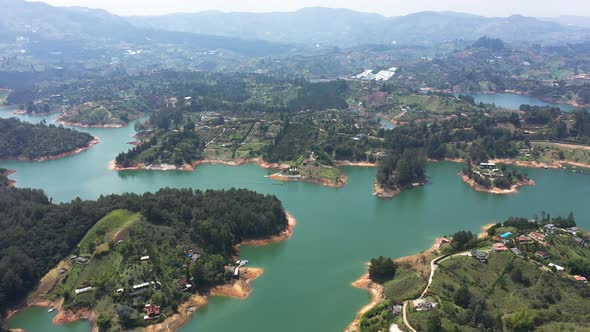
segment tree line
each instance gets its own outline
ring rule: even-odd
[[[52,156],[73,151],[79,148],[86,147],[93,139],[92,135],[74,130],[51,124],[47,125],[45,121],[41,121],[38,125],[20,121],[14,117],[9,119],[0,119],[0,159],[20,158],[33,159]]]

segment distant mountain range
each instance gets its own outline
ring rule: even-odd
[[[306,8],[293,12],[261,13],[226,13],[213,11],[145,17],[127,17],[128,21],[139,27],[194,33],[307,45],[315,45],[356,46],[366,44],[397,44],[430,45],[452,40],[475,40],[485,35],[511,42],[531,42],[556,43],[584,41],[590,39],[590,24],[581,25],[567,25],[567,18],[551,20],[527,17],[516,15],[503,18],[494,18],[451,12],[423,12],[397,17],[389,17],[343,9],[317,8]]]
[[[40,2],[29,2],[21,0],[0,0],[0,43],[7,43],[21,41],[29,42],[33,51],[47,52],[54,48],[61,51],[65,48],[103,47],[107,45],[135,46],[140,45],[160,45],[189,46],[196,49],[223,49],[243,54],[260,56],[280,53],[290,49],[283,44],[257,40],[243,40],[239,38],[229,36],[209,35],[153,29],[137,26],[130,23],[125,18],[111,14],[106,11],[79,7],[56,7]]]
[[[108,59],[112,53],[100,53],[95,50],[106,50],[147,47],[153,50],[189,49],[189,53],[201,50],[225,50],[248,56],[268,56],[282,54],[302,46],[308,51],[318,45],[346,47],[369,45],[408,45],[433,46],[443,42],[459,40],[472,41],[485,35],[509,42],[549,43],[569,43],[590,40],[590,24],[586,24],[581,18],[569,18],[541,19],[519,16],[503,18],[492,18],[452,12],[424,12],[396,17],[387,17],[376,14],[364,13],[344,9],[308,8],[293,12],[277,13],[224,13],[214,11],[146,17],[122,17],[111,14],[106,11],[77,7],[56,7],[40,2],[29,2],[22,0],[0,0],[0,50],[6,54],[14,54],[21,50],[30,54],[44,56],[60,53],[65,60],[79,54],[79,60],[100,56]]]

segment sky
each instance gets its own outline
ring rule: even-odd
[[[346,8],[360,11],[377,13],[387,16],[397,16],[422,11],[452,11],[463,12],[488,16],[508,16],[515,14],[540,17],[568,15],[585,16],[590,16],[590,0],[360,0],[214,0],[43,0],[43,2],[58,6],[80,6],[94,8],[101,8],[118,15],[157,15],[182,12],[193,12],[211,10],[251,12],[292,11],[302,8],[316,6],[336,8]]]

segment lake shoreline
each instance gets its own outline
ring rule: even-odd
[[[19,109],[12,111],[11,114],[16,115],[25,115],[36,116],[41,117],[48,116],[59,113],[59,111],[39,113],[34,112],[30,112],[30,113],[25,110]]]
[[[94,125],[90,125],[77,122],[70,122],[62,120],[60,119],[62,118],[58,117],[55,122],[58,124],[66,126],[74,127],[89,128],[121,128],[126,126],[127,125],[117,124],[112,124]]]
[[[535,95],[527,93],[522,91],[516,90],[505,90],[499,93],[515,94],[530,97],[536,98],[542,101],[552,104],[559,105],[559,104],[572,106],[578,108],[586,108],[590,107],[590,104],[583,104],[579,103],[575,100],[565,100],[548,97],[540,95]],[[496,93],[481,93],[484,94],[498,94]]]
[[[372,281],[369,277],[369,273],[368,272],[352,283],[353,287],[365,290],[371,294],[371,301],[359,310],[355,318],[346,328],[343,332],[353,332],[357,331],[358,325],[364,313],[370,310],[380,303],[384,298],[383,289],[383,285]],[[424,252],[421,252],[414,255],[400,257],[393,260],[398,264],[414,264],[411,262],[418,262],[424,255],[428,255],[436,253],[440,250],[440,246],[449,240],[443,237],[437,237],[432,246]],[[369,264],[367,262],[367,269]]]
[[[464,182],[476,191],[481,192],[485,192],[493,194],[497,194],[501,195],[506,194],[513,194],[518,193],[518,188],[524,186],[534,186],[535,182],[530,179],[524,179],[519,181],[515,184],[512,185],[510,189],[503,189],[495,187],[489,188],[476,183],[473,179],[470,178],[461,171],[458,175],[462,178],[463,182]]]
[[[210,164],[213,165],[240,166],[252,163],[255,163],[265,169],[279,169],[282,167],[288,167],[288,164],[272,163],[265,162],[260,158],[243,158],[229,161],[212,159],[204,159],[196,161],[190,164],[185,164],[181,167],[174,166],[169,168],[167,167],[161,167],[149,168],[155,166],[151,165],[145,165],[143,162],[133,166],[125,167],[117,165],[115,160],[111,160],[109,163],[109,169],[115,171],[140,170],[184,171],[194,171],[198,165]]]
[[[523,91],[518,90],[514,90],[508,89],[509,90],[495,91],[491,91],[469,92],[453,92],[442,90],[438,90],[442,92],[447,92],[459,94],[478,95],[476,94],[487,95],[510,94],[523,96],[527,97],[536,98],[544,102],[556,105],[558,108],[560,104],[565,105],[572,106],[578,108],[586,108],[590,107],[590,104],[583,104],[579,103],[575,100],[565,100],[531,94]]]
[[[96,145],[100,143],[100,139],[98,137],[94,137],[87,145],[68,152],[61,153],[56,155],[47,156],[35,158],[19,157],[14,157],[2,158],[2,160],[14,160],[18,161],[37,162],[43,162],[47,161],[60,159],[69,156],[75,155],[83,152],[90,149]]]
[[[108,169],[114,171],[131,171],[142,170],[165,171],[194,171],[200,165],[208,164],[212,165],[239,166],[254,163],[264,169],[275,169],[288,168],[290,164],[284,163],[272,163],[262,160],[262,158],[243,158],[228,161],[224,160],[208,159],[199,160],[189,164],[185,164],[180,167],[172,165],[146,165],[142,163],[132,166],[126,167],[118,166],[115,160],[111,160],[108,165]],[[331,181],[323,178],[318,179],[306,177],[296,177],[284,176],[279,173],[272,174],[266,177],[274,180],[291,182],[294,181],[299,181],[307,183],[317,184],[328,187],[335,188],[340,188],[346,185],[348,178],[344,173],[337,182]],[[378,164],[367,162],[334,161],[336,167],[344,166],[347,167],[376,167]]]
[[[255,268],[243,267],[241,273],[243,278],[228,284],[220,285],[213,287],[203,294],[193,294],[189,300],[180,304],[176,313],[162,322],[157,324],[146,327],[145,331],[153,332],[160,331],[166,328],[170,331],[175,331],[190,321],[192,314],[207,305],[209,298],[213,296],[226,296],[241,299],[247,299],[251,293],[252,289],[250,283],[262,275],[265,271],[260,268]],[[233,247],[238,254],[241,246],[247,246],[262,247],[271,244],[287,240],[293,235],[293,231],[297,223],[296,218],[286,210],[285,212],[288,222],[286,229],[279,234],[264,238],[245,240]]]
[[[8,169],[7,169],[1,174],[4,176],[8,178],[8,176],[14,173],[16,173],[16,170]],[[8,179],[7,186],[8,188],[12,188],[16,186],[16,180],[14,180]]]
[[[175,331],[181,327],[189,321],[193,313],[206,306],[210,297],[215,296],[226,296],[241,299],[247,299],[252,291],[251,282],[261,276],[264,272],[263,268],[243,267],[240,273],[240,279],[234,281],[230,283],[215,286],[205,291],[201,294],[197,293],[192,295],[189,300],[182,303],[177,307],[177,312],[160,323],[145,327],[144,331],[162,331],[165,327],[170,331]],[[56,302],[41,298],[41,294],[36,289],[32,301],[25,304],[16,310],[9,311],[6,317],[6,321],[18,313],[30,307],[53,307],[58,312],[53,320],[53,324],[59,325],[66,324],[81,320],[85,320],[89,322],[91,326],[91,332],[99,332],[97,322],[98,317],[95,312],[87,308],[82,308],[76,311],[67,310],[63,310],[63,298]],[[297,223],[296,218],[287,211],[284,211],[288,222],[286,228],[281,233],[264,238],[245,240],[234,246],[235,251],[239,252],[240,246],[250,246],[261,247],[269,244],[276,243],[287,240],[293,235],[293,231]],[[59,267],[59,263],[56,267],[51,270],[41,279],[40,284],[51,272]],[[18,329],[11,329],[10,331],[14,332],[18,331]]]
[[[397,196],[402,192],[406,190],[413,189],[420,186],[424,186],[427,181],[425,180],[420,182],[412,183],[411,187],[405,188],[388,189],[384,187],[379,183],[378,183],[376,179],[373,183],[373,193],[372,195],[382,199],[390,199]]]
[[[336,182],[323,178],[312,178],[304,176],[300,176],[296,177],[294,176],[284,175],[280,172],[279,172],[266,176],[270,179],[279,181],[292,182],[301,182],[313,184],[318,184],[326,187],[337,188],[341,188],[345,186],[348,180],[347,175],[341,175]]]

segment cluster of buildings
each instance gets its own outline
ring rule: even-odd
[[[580,230],[578,227],[562,228],[557,227],[553,224],[548,224],[541,226],[538,230],[530,231],[517,235],[510,232],[506,232],[498,236],[491,237],[493,242],[491,250],[494,252],[511,252],[518,256],[524,256],[520,248],[530,248],[531,245],[537,244],[543,247],[548,247],[547,237],[556,233],[567,234],[570,236],[570,240],[572,244],[581,247],[585,247],[587,241],[579,235]],[[532,248],[539,249],[533,252],[534,257],[542,261],[550,259],[551,255],[545,250],[541,249],[537,246]],[[477,250],[472,250],[472,256],[478,259],[482,262],[487,262],[488,253]],[[546,265],[551,269],[557,272],[561,272],[565,271],[565,267],[559,265],[551,262]],[[576,281],[587,282],[586,277],[575,275],[571,277]],[[542,265],[539,261],[537,264]]]

